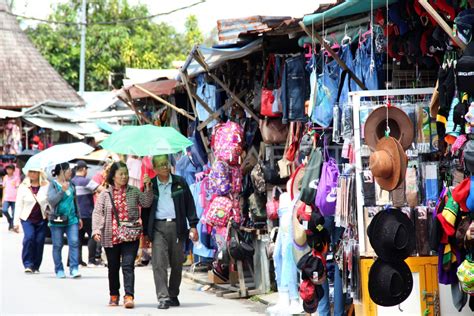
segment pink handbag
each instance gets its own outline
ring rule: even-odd
[[[270,220],[274,220],[278,219],[279,199],[276,195],[276,191],[278,190],[281,195],[282,191],[281,188],[277,186],[274,186],[272,193],[272,199],[267,202],[266,206],[267,218]]]

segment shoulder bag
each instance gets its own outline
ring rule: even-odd
[[[109,191],[108,193],[111,200],[113,213],[117,221],[118,226],[117,237],[121,242],[130,242],[135,241],[139,239],[142,233],[143,229],[142,225],[138,222],[124,221],[120,221],[119,218],[118,212],[115,205],[112,195]]]
[[[66,215],[62,215],[57,213],[57,208],[55,208],[53,212],[50,213],[48,217],[48,221],[52,224],[63,225],[68,225],[68,218]],[[56,191],[58,191],[54,183],[51,183],[51,185],[53,185]],[[35,196],[35,200],[36,200],[36,196],[33,194]]]
[[[271,117],[277,117],[281,116],[281,113],[273,113],[273,105],[275,98],[273,93],[273,89],[269,89],[267,86],[268,78],[271,66],[275,66],[275,57],[272,53],[269,57],[264,76],[261,97],[261,115]]]

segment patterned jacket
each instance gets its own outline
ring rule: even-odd
[[[100,234],[102,246],[106,248],[110,248],[113,247],[112,240],[112,225],[113,213],[112,202],[109,194],[113,194],[111,185],[100,194],[96,202],[92,217],[92,235]],[[128,216],[130,221],[135,221],[139,219],[139,205],[142,207],[150,207],[153,201],[153,191],[142,192],[136,187],[128,185],[126,189],[126,196],[128,211]]]

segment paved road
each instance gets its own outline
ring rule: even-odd
[[[136,308],[132,310],[126,310],[122,307],[108,307],[108,284],[106,268],[81,268],[82,278],[78,279],[55,279],[51,245],[46,245],[40,275],[25,275],[21,262],[21,250],[22,234],[8,233],[4,218],[0,218],[0,278],[1,288],[0,315],[102,315],[106,314],[123,315],[256,315],[263,315],[266,306],[246,300],[232,300],[219,298],[212,294],[201,291],[200,286],[183,279],[180,297],[181,307],[158,311],[151,268],[145,267],[136,269]],[[67,254],[67,247],[63,249],[63,261]],[[87,246],[82,250],[87,254]]]

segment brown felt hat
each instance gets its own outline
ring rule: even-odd
[[[403,181],[407,166],[407,157],[400,145],[394,137],[383,137],[376,145],[376,150],[370,155],[370,169],[378,185],[384,190],[391,191],[397,188]]]
[[[388,108],[388,123],[390,130],[390,135],[399,141],[404,150],[410,148],[414,138],[414,129],[413,124],[407,114],[401,109],[392,106]],[[369,147],[374,148],[379,140],[385,136],[386,126],[387,108],[383,106],[376,109],[369,114],[364,126],[364,132],[365,142]]]

